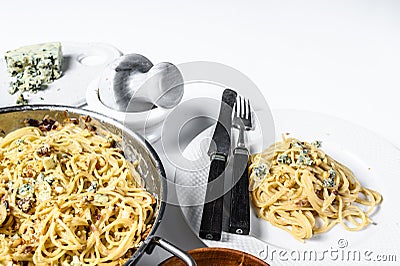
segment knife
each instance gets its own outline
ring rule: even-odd
[[[209,173],[208,177],[208,181],[200,228],[199,235],[201,238],[211,240],[221,240],[223,208],[223,196],[224,192],[223,185],[224,174],[228,155],[229,155],[231,141],[232,111],[234,105],[236,101],[237,93],[234,91],[226,88],[223,93],[218,120],[214,132],[208,153],[211,161]]]

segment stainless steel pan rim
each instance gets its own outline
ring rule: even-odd
[[[1,126],[5,122],[1,117],[2,114],[21,112],[40,111],[66,112],[71,114],[89,116],[102,123],[106,123],[115,127],[135,139],[141,146],[145,148],[156,167],[158,172],[161,184],[161,199],[156,199],[160,201],[157,215],[153,224],[153,226],[149,234],[138,249],[131,258],[127,261],[125,265],[135,265],[142,255],[146,252],[150,254],[153,250],[155,246],[159,246],[164,249],[179,257],[186,262],[187,265],[197,265],[194,261],[186,252],[182,251],[162,238],[155,236],[155,233],[162,219],[165,210],[167,194],[167,189],[165,171],[161,161],[154,149],[144,138],[117,121],[102,114],[92,111],[81,109],[75,107],[59,105],[28,105],[24,106],[13,106],[0,108],[0,130]]]

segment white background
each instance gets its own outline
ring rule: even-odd
[[[272,109],[281,108],[290,108],[316,111],[336,116],[368,128],[400,147],[400,97],[398,92],[400,88],[400,1],[344,1],[176,1],[75,1],[53,1],[3,1],[0,5],[0,53],[24,45],[49,41],[98,42],[110,43],[125,53],[137,53],[145,55],[154,62],[168,61],[177,64],[195,60],[206,60],[226,64],[242,72],[251,78],[262,91]],[[199,243],[194,242],[183,247],[192,248]],[[143,263],[152,264],[146,257]],[[1,88],[1,94],[6,91]],[[179,244],[186,244],[178,240]]]
[[[62,2],[46,1],[3,1],[0,5],[0,52],[28,44],[54,40],[80,42],[106,42],[114,45],[125,53],[139,53],[148,57],[154,62],[169,61],[177,64],[195,60],[207,60],[226,64],[248,75],[262,90],[271,108],[298,108],[317,111],[334,115],[362,125],[400,145],[398,119],[400,112],[399,96],[400,82],[400,1],[345,0],[337,1],[181,1],[73,1]]]

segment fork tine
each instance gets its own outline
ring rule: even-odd
[[[239,95],[237,99],[238,114],[239,115],[237,115],[240,119],[242,110],[241,105],[241,96]]]
[[[250,112],[251,114],[250,107],[250,103],[249,99],[246,99],[246,119],[249,119],[250,117]]]
[[[245,114],[245,99],[244,97],[240,97],[240,104],[241,110],[240,115],[241,113],[240,117],[243,118]]]
[[[251,106],[250,101],[249,99],[240,95],[238,95],[236,101],[235,109],[234,109],[236,118],[240,118],[243,124],[247,127],[252,128]]]
[[[235,117],[239,117],[239,111],[240,113],[239,104],[239,97],[241,96],[237,96],[236,100],[235,109],[234,108],[235,113],[234,115]]]
[[[242,109],[241,106],[241,96],[239,95],[236,100],[236,117],[240,118],[241,116]]]
[[[243,103],[243,111],[244,109],[243,119],[247,119],[248,112],[247,107],[247,100],[248,99],[244,98]]]

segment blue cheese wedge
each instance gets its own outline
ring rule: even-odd
[[[35,91],[39,89],[44,85],[48,84],[59,78],[62,72],[62,61],[63,57],[62,54],[61,43],[57,42],[50,43],[46,43],[26,46],[5,53],[5,57],[7,65],[8,72],[11,78],[10,87],[11,85],[10,93],[13,94],[19,91]]]

